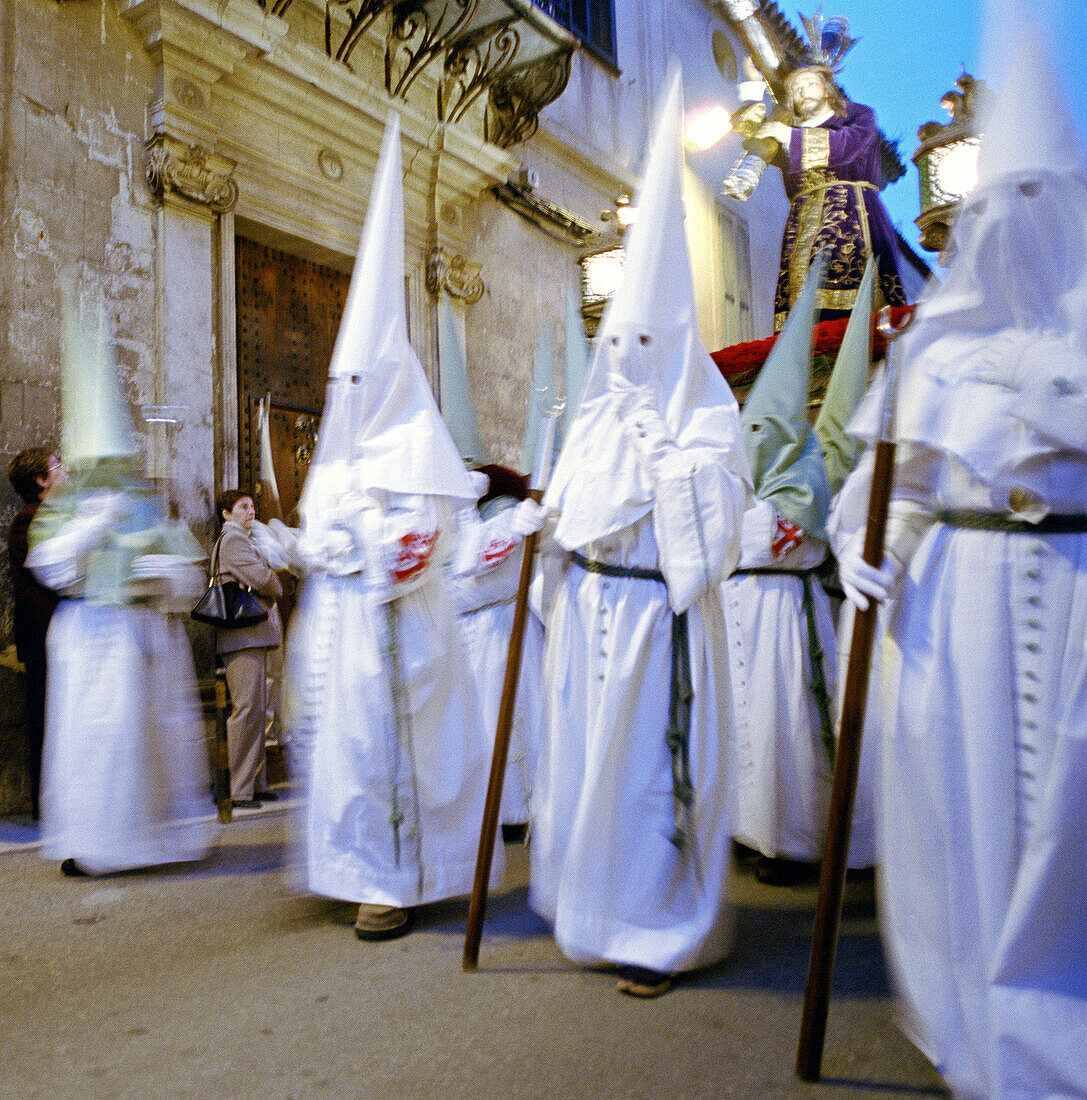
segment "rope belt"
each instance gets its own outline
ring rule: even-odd
[[[963,528],[1008,533],[1041,535],[1048,534],[1087,533],[1087,514],[1049,514],[1036,523],[1013,519],[1004,514],[964,510],[951,510],[936,514],[936,520],[946,525]]]
[[[838,186],[847,187],[853,189],[858,203],[862,202],[862,192],[867,189],[877,191],[879,190],[871,182],[862,180],[854,181],[850,180],[828,179],[815,184],[800,188],[793,198],[807,197],[813,195],[824,193],[828,190]]]
[[[688,837],[693,799],[693,787],[690,777],[689,754],[690,719],[693,690],[691,680],[689,642],[686,611],[672,614],[669,723],[665,738],[671,757],[675,831],[670,839],[677,848],[683,849]],[[571,551],[573,562],[587,572],[608,576],[645,580],[666,584],[664,576],[659,570],[622,566],[588,559],[576,551]]]
[[[809,642],[808,651],[812,694],[815,700],[820,720],[821,738],[829,760],[832,766],[835,759],[835,739],[829,704],[829,695],[826,685],[823,661],[824,656],[818,636],[814,607],[812,579],[818,568],[798,569],[777,569],[765,567],[737,568],[732,575],[762,575],[795,576],[801,579],[803,586],[803,602]]]

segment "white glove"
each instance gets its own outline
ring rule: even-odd
[[[83,553],[97,545],[108,530],[127,510],[126,496],[123,492],[107,491],[82,501],[76,514],[61,533],[61,537],[70,538],[76,553]]]
[[[477,500],[488,492],[490,485],[490,479],[488,475],[478,470],[468,471],[468,475],[471,486]]]
[[[25,564],[43,584],[62,592],[74,585],[83,573],[83,560],[89,552],[101,543],[110,527],[125,513],[127,507],[125,493],[106,491],[80,502],[78,513],[62,525],[54,535],[30,550]]]
[[[269,521],[267,526],[270,535],[276,540],[287,563],[287,568],[297,576],[301,576],[305,571],[305,562],[298,552],[299,532],[298,528],[290,528],[281,520],[274,518]]]
[[[542,506],[532,499],[528,498],[518,504],[513,511],[510,522],[510,529],[512,533],[523,538],[542,529],[546,519],[546,513]]]
[[[843,590],[850,601],[861,611],[867,610],[870,598],[878,602],[885,602],[896,585],[901,571],[901,563],[891,555],[885,555],[882,568],[877,568],[866,563],[863,558],[863,537],[856,537],[849,540],[842,548],[838,557],[838,574]]]
[[[251,528],[250,533],[253,542],[258,551],[272,569],[276,571],[287,569],[289,564],[285,549],[276,535],[270,527],[258,521],[254,521]]]
[[[319,532],[316,536],[301,536],[295,540],[292,558],[300,564],[304,572],[311,573],[323,570],[338,558],[348,553],[355,543],[349,532],[340,528]]]

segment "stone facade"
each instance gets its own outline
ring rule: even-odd
[[[410,325],[413,340],[432,378],[437,376],[436,299],[426,287],[427,259],[438,247],[479,267],[485,291],[479,301],[454,301],[465,335],[473,396],[491,459],[517,465],[533,358],[541,332],[552,337],[561,371],[565,288],[581,279],[578,259],[595,241],[531,223],[499,201],[492,190],[525,168],[538,178],[534,194],[599,234],[609,229],[600,219],[621,193],[634,194],[656,103],[672,64],[683,64],[688,109],[731,98],[714,64],[709,40],[722,23],[709,2],[615,0],[618,71],[580,51],[561,29],[536,15],[570,76],[561,95],[539,111],[539,129],[526,141],[504,148],[486,139],[497,132],[492,101],[441,53],[404,55],[391,4],[319,5],[311,0],[7,0],[0,8],[0,178],[5,204],[0,230],[0,446],[6,462],[21,447],[59,440],[58,277],[98,284],[104,293],[125,389],[136,419],[149,407],[171,406],[173,422],[146,425],[147,470],[168,484],[183,517],[210,543],[214,493],[239,477],[234,249],[235,233],[346,271],[354,259],[387,110],[394,106],[402,116]],[[768,332],[784,200],[771,177],[744,209],[716,197],[719,181],[738,154],[735,139],[688,159],[688,220],[704,341],[711,347]],[[15,690],[5,690],[0,716],[0,813],[25,804]],[[376,11],[344,64],[324,42],[346,42],[353,9]],[[9,579],[0,571],[0,651],[11,638]],[[17,504],[6,482],[0,489],[0,522],[9,523]],[[389,96],[389,83],[413,63],[418,70],[400,96]],[[14,653],[0,654],[3,688],[17,684]]]

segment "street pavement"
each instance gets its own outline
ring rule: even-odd
[[[527,850],[509,845],[506,883],[490,900],[477,973],[464,973],[461,963],[467,903],[458,901],[423,907],[414,932],[401,940],[367,945],[353,937],[353,906],[298,894],[291,869],[292,807],[280,804],[239,815],[204,862],[96,878],[63,878],[56,862],[43,860],[27,819],[0,819],[0,1098],[193,1098],[445,1098],[471,1100],[619,1098],[906,1098],[947,1096],[936,1072],[899,1033],[878,937],[871,882],[848,886],[821,1083],[798,1083],[793,1068],[816,887],[768,888],[743,871],[735,875],[736,949],[724,964],[685,978],[659,1000],[639,1001],[616,994],[614,973],[571,966],[527,903]]]

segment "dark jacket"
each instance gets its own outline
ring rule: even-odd
[[[24,662],[45,658],[45,639],[51,617],[58,603],[57,594],[39,582],[25,564],[28,553],[28,530],[41,503],[37,500],[25,504],[12,522],[8,540],[8,554],[11,567],[14,599],[13,616],[14,639],[18,658]]]

